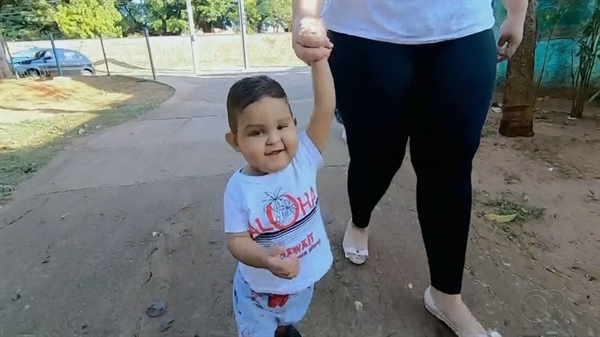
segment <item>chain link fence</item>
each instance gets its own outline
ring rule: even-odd
[[[190,36],[151,36],[146,39],[142,31],[139,36],[124,38],[103,38],[79,40],[54,40],[55,47],[59,49],[66,49],[78,51],[90,59],[95,69],[97,75],[121,74],[126,75],[147,75],[152,73],[153,65],[157,74],[194,74],[194,67],[191,46]],[[240,34],[226,33],[197,35],[195,44],[199,60],[198,69],[202,72],[239,70],[244,67],[242,39]],[[295,67],[304,65],[295,55],[291,47],[291,35],[287,33],[265,33],[263,34],[250,34],[246,36],[249,61],[249,66],[253,68],[272,67]],[[35,48],[52,48],[52,43],[50,35],[47,40],[31,41],[7,42],[8,53],[12,56],[19,55],[21,51],[31,50]]]

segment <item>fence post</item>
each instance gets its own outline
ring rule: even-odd
[[[243,52],[244,68],[246,70],[248,70],[249,66],[248,52],[247,48],[246,35],[246,16],[244,4],[244,0],[238,0],[239,14],[239,19],[241,31],[242,43]]]
[[[144,34],[146,42],[149,57],[152,73],[153,79],[156,80],[156,76],[155,69],[153,61],[151,49],[149,40],[148,31],[148,30],[145,26],[144,29]]]
[[[56,62],[57,68],[59,75],[59,76],[63,76],[63,74],[61,66],[59,60],[57,56],[56,48],[55,47],[54,38],[52,33],[49,33],[49,36],[53,52],[54,57]]]
[[[190,0],[186,0],[186,9],[188,17],[188,23],[190,36],[191,48],[193,64],[194,74],[198,75],[199,71],[198,66],[199,62],[198,58],[198,54],[196,50],[196,45],[195,41],[196,41],[195,27],[193,17],[193,8]]]
[[[107,74],[107,76],[111,76],[108,63],[107,60],[105,49],[105,47],[103,41],[102,35],[99,35],[100,41],[101,46],[104,60],[106,68]]]

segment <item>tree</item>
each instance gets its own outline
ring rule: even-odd
[[[288,29],[291,25],[292,18],[291,7],[292,9],[291,0],[244,0],[245,13],[246,17],[246,30],[251,33],[262,32],[268,26],[279,28]],[[195,23],[205,32],[209,32],[214,28],[218,28],[223,29],[227,26],[239,26],[239,13],[238,0],[193,0]]]
[[[590,86],[596,64],[600,61],[600,0],[597,0],[594,9],[592,16],[582,29],[579,39],[575,41],[578,45],[578,51],[573,50],[571,53],[572,61],[572,67],[571,71],[573,95],[570,117],[575,118],[582,118],[587,97],[587,92],[591,89]],[[576,56],[578,59],[578,65],[574,66]]]
[[[237,0],[193,0],[192,4],[194,8],[194,19],[197,26],[201,28],[204,32],[209,33],[214,28],[224,29],[226,25],[230,24],[232,19],[234,19],[232,15],[233,12],[237,13]]]
[[[286,31],[290,30],[292,23],[292,5],[291,0],[259,0],[257,6],[259,11],[264,18],[266,18],[265,23],[275,28],[277,32],[281,27]]]
[[[56,7],[56,3],[52,3],[45,0],[13,0],[9,1],[3,1],[0,7],[0,22],[6,39],[11,40],[36,40],[40,38],[46,38],[49,33],[53,33],[58,35],[58,27],[55,21]]]
[[[187,20],[183,18],[188,16],[185,12],[186,5],[185,1],[173,0],[147,0],[144,3],[148,18],[147,23],[153,35],[178,35],[189,30]]]
[[[525,23],[523,40],[520,46],[510,60],[508,60],[506,86],[503,99],[502,110],[502,116],[499,129],[499,133],[504,136],[511,137],[530,137],[534,135],[533,126],[533,112],[535,100],[535,85],[534,81],[535,51],[537,39],[536,10],[537,4],[537,0],[529,0],[528,8]]]
[[[60,30],[66,37],[73,38],[94,38],[100,35],[106,37],[118,37],[122,36],[122,24],[123,18],[115,5],[115,0],[72,0],[58,6],[58,10],[56,14],[56,21]]]
[[[259,0],[244,0],[245,5],[245,9],[247,29],[248,33],[258,33],[263,32],[266,18],[260,11],[259,8]],[[233,23],[234,22],[239,24],[239,8],[236,7],[232,14],[234,15]]]
[[[258,8],[259,0],[244,0],[244,5],[246,20],[246,28],[247,32],[252,33],[259,33],[263,31],[264,21],[265,23],[265,18],[260,12]],[[237,0],[229,0],[228,8],[225,13],[225,18],[228,24],[235,27],[239,32],[239,8]]]
[[[0,79],[6,79],[15,78],[15,76],[13,72],[12,72],[8,62],[5,47],[4,39],[0,36]]]
[[[5,42],[3,36],[4,27],[0,31],[0,79],[6,79],[15,78],[15,76],[11,70],[7,56],[7,53],[5,49]],[[4,9],[9,6],[13,6],[15,5],[14,1],[0,0],[0,11]],[[2,20],[3,26],[4,26],[4,20]]]

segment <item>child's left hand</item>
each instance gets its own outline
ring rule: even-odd
[[[270,272],[276,276],[286,279],[291,279],[297,276],[299,272],[300,266],[299,260],[297,256],[292,256],[284,258],[283,257],[286,253],[286,249],[280,246],[269,248],[266,264],[267,268]]]

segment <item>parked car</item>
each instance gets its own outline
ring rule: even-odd
[[[58,48],[55,49],[58,62],[55,58],[54,51],[50,48],[42,48],[29,58],[13,61],[12,64],[13,71],[20,76],[24,77],[31,76],[36,76],[59,75],[58,68],[59,63],[63,76],[91,76],[95,74],[95,70],[92,63],[86,56],[79,52],[74,50]]]
[[[13,64],[13,63],[31,59],[32,58],[40,51],[44,49],[42,48],[32,46],[15,53],[11,55],[10,63]]]

